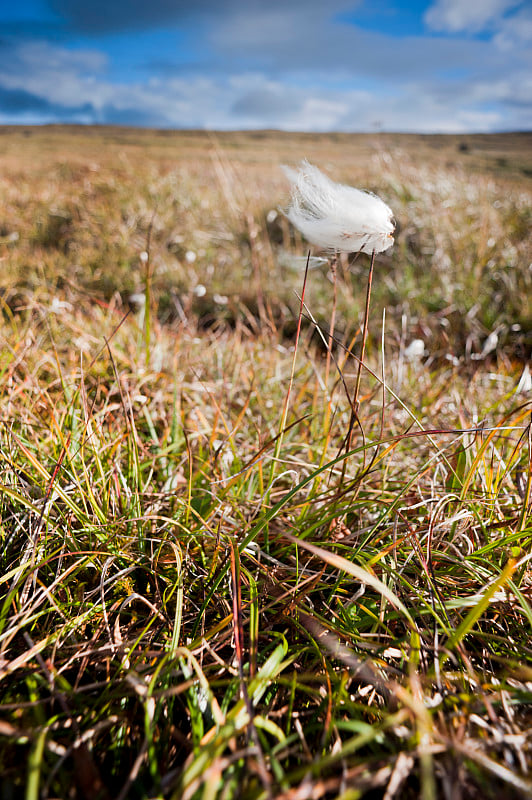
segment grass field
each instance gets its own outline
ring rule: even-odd
[[[0,129],[0,510],[0,800],[49,798],[309,800],[319,798],[483,799],[532,797],[532,460],[530,359],[532,352],[532,134],[448,136],[158,132],[121,129],[52,127]],[[350,432],[369,264],[368,256],[341,256],[334,282],[327,261],[313,260],[301,300],[308,247],[279,210],[289,201],[281,163],[296,164],[306,157],[334,179],[374,191],[395,211],[396,245],[377,257],[357,422]]]

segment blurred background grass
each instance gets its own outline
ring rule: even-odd
[[[0,137],[0,285],[5,309],[19,314],[27,304],[27,294],[46,291],[59,300],[76,303],[80,297],[135,306],[142,305],[147,273],[141,254],[149,249],[152,305],[160,321],[171,323],[192,315],[201,327],[242,322],[251,329],[265,322],[289,336],[293,334],[306,247],[278,210],[288,202],[288,187],[278,165],[308,158],[337,180],[377,192],[393,208],[398,224],[395,248],[378,257],[371,316],[379,322],[386,307],[386,337],[391,346],[408,337],[422,338],[432,358],[460,359],[483,354],[490,333],[497,338],[489,357],[526,360],[532,351],[532,244],[532,134],[509,134],[453,136],[241,133],[176,132],[54,126],[41,128],[3,128]],[[348,341],[361,323],[367,259],[351,257],[341,260],[337,333]],[[317,320],[327,327],[332,301],[331,277],[326,264],[312,273],[306,297]]]

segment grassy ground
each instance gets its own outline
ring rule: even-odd
[[[0,131],[1,391],[0,798],[284,798],[288,800],[319,798],[515,798],[531,796],[532,664],[531,392],[526,365],[532,350],[531,135],[448,137],[174,133],[101,129],[42,128]],[[300,313],[306,246],[278,211],[289,191],[278,164],[295,164],[305,156],[334,178],[376,191],[393,208],[399,225],[395,247],[377,259],[359,415],[346,453],[368,267],[367,257],[341,259],[336,288],[325,263],[311,268]],[[334,348],[328,357],[326,344],[334,315]]]

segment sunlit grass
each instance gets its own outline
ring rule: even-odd
[[[152,138],[153,151],[113,144],[111,133],[66,139],[43,130],[41,166],[6,148],[0,224],[3,272],[1,382],[0,769],[3,797],[204,798],[423,797],[523,797],[532,792],[529,770],[532,687],[530,391],[516,391],[530,343],[530,192],[524,183],[426,159],[425,163],[377,148],[367,164],[345,140],[334,148],[328,138],[305,141],[281,138],[268,150],[252,136],[242,148],[187,134],[182,148]],[[307,253],[280,216],[269,215],[285,198],[279,163],[305,155],[387,197],[401,225],[393,258],[377,260],[367,365],[361,376],[360,419],[347,454],[344,447],[355,380],[368,260],[341,261],[333,368],[325,382],[332,285],[324,268],[310,270],[297,347],[294,351],[304,268],[290,259]],[[406,356],[412,338],[424,340],[424,356]],[[498,339],[490,352],[483,345],[494,331]]]

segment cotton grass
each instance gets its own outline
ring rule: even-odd
[[[394,243],[393,234],[395,227],[392,210],[376,195],[344,184],[333,182],[316,167],[304,159],[298,171],[284,165],[283,169],[292,185],[291,204],[285,213],[294,226],[313,244],[333,252],[362,252],[370,255],[387,250]]]
[[[312,243],[330,252],[332,256],[330,264],[334,287],[334,295],[331,313],[325,380],[327,386],[334,337],[337,294],[336,260],[339,253],[362,252],[371,256],[367,282],[366,299],[362,332],[361,349],[354,392],[351,402],[352,413],[346,440],[346,452],[350,447],[354,423],[358,416],[361,375],[368,332],[369,311],[375,255],[388,249],[394,242],[393,236],[395,225],[391,209],[376,195],[347,185],[333,182],[318,169],[307,161],[303,160],[298,171],[284,165],[283,170],[292,184],[291,201],[285,213],[294,226]],[[345,468],[345,461],[342,470],[342,481]]]

